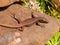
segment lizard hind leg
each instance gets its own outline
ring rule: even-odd
[[[9,11],[10,14],[12,14],[11,17],[15,20],[16,20],[19,25],[20,23],[22,21],[16,18],[15,13],[13,13]]]
[[[19,25],[22,21],[16,18],[15,13],[13,13],[9,11],[11,15],[12,14],[11,18],[12,17],[15,21],[16,20]],[[23,27],[19,28],[16,28],[20,31],[23,31]]]

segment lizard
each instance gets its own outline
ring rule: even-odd
[[[46,18],[42,17],[37,17],[33,18],[30,18],[23,21],[19,24],[18,24],[15,26],[12,25],[2,24],[0,22],[0,26],[8,28],[16,29],[19,28],[26,26],[25,27],[33,24],[39,21],[39,22],[43,21],[42,23],[48,23],[47,20],[44,19]],[[44,20],[45,20],[45,21],[44,21]]]
[[[35,23],[37,24],[35,25],[41,26],[37,23],[39,22],[44,23],[48,23],[46,19],[43,17],[36,17],[33,15],[33,11],[32,14],[31,12],[32,18],[27,19],[23,21],[19,20],[14,16],[16,15],[8,10],[10,14],[12,14],[11,18],[12,17],[15,21],[16,20],[18,24],[16,26],[4,24],[0,23],[0,26],[8,28],[16,29],[21,30],[24,28],[22,27],[26,27],[31,25]]]

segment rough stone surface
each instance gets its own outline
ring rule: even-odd
[[[45,45],[46,42],[58,31],[59,31],[60,24],[59,23],[56,19],[52,17],[45,14],[39,13],[35,11],[33,11],[27,8],[23,7],[18,4],[13,5],[15,4],[12,5],[5,10],[4,11],[0,11],[0,23],[9,25],[13,25],[17,26],[15,25],[19,23],[15,22],[17,21],[15,20],[11,17],[12,15],[10,12],[14,13],[17,19],[18,17],[19,21],[21,18],[22,21],[26,19],[31,18],[31,12],[33,12],[34,16],[37,17],[43,17],[47,19],[48,20],[48,24],[44,24],[45,26],[46,27],[41,27],[34,24],[29,27],[24,27],[24,28],[23,32],[20,31],[16,29],[12,29],[3,27],[0,26],[0,45]],[[20,39],[21,37],[21,42],[19,43],[14,42],[14,40],[15,39],[19,37]],[[9,38],[9,37],[6,36],[9,35],[11,34],[10,38],[11,37],[13,39],[9,40]],[[16,32],[18,32],[17,35],[15,35],[15,31]],[[3,40],[5,40],[6,40],[6,43],[2,41]],[[6,39],[3,38],[6,37],[7,37],[8,39],[4,38]],[[20,36],[16,36],[19,35],[20,32]],[[14,35],[12,35],[13,33]],[[14,39],[13,38],[12,37],[14,37]],[[11,33],[10,34],[10,32],[11,32]],[[3,43],[2,44],[2,42],[3,42]]]

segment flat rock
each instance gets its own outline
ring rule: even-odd
[[[55,18],[52,17],[42,13],[39,13],[35,11],[31,11],[31,10],[25,7],[23,7],[21,5],[18,4],[15,4],[15,5],[14,4],[7,8],[6,10],[3,11],[0,11],[0,23],[2,23],[2,24],[7,24],[7,25],[15,25],[16,26],[18,24],[16,20],[13,19],[11,16],[14,14],[11,14],[11,13],[14,13],[17,19],[22,20],[22,21],[28,19],[28,18],[32,18],[32,15],[31,14],[33,12],[33,14],[35,17],[43,17],[46,18],[48,20],[48,23],[47,24],[44,24],[45,27],[38,26],[34,24],[28,27],[24,27],[24,29],[23,32],[20,31],[16,29],[5,28],[5,27],[2,27],[0,26],[0,45],[45,45],[46,42],[58,31],[59,31],[60,24],[59,23],[58,20],[56,20]],[[14,42],[14,39],[16,39],[17,37],[21,38],[21,42],[18,43]],[[9,40],[9,37],[7,37],[7,35],[10,35],[10,37],[16,37],[14,39],[10,39],[13,40],[13,41],[11,41]],[[15,36],[15,33],[14,32],[17,32],[20,33],[20,36]],[[3,42],[3,40],[7,40],[5,41],[6,43]],[[7,37],[7,39],[6,38],[4,39],[4,37]],[[13,33],[14,35],[12,35]],[[12,12],[10,13],[10,12]],[[10,33],[10,32],[12,32]],[[11,35],[10,34],[11,34]],[[13,42],[13,43],[12,42]]]

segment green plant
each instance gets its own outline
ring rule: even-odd
[[[60,13],[55,9],[55,5],[49,0],[37,0],[37,1],[39,4],[40,9],[45,13],[49,15],[54,17],[60,21]]]

